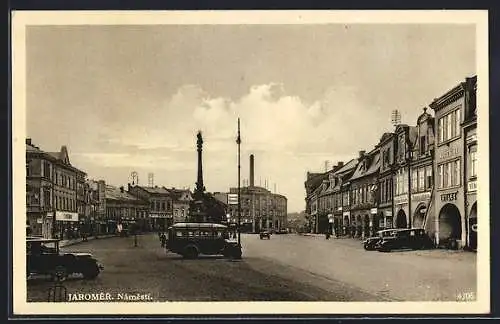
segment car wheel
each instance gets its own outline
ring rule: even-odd
[[[100,271],[98,266],[96,265],[89,265],[87,269],[82,273],[84,278],[87,279],[94,279],[99,275]]]
[[[66,280],[68,276],[68,272],[65,266],[57,266],[51,273],[51,279],[54,281],[64,281]]]
[[[198,250],[193,246],[189,246],[187,247],[186,247],[183,254],[184,258],[190,259],[194,259],[198,257]]]

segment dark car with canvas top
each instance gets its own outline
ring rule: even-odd
[[[85,279],[95,279],[103,268],[94,257],[90,253],[72,252],[65,252],[61,253],[59,247],[60,239],[47,239],[36,237],[28,237],[26,240],[26,266],[27,278],[32,274],[50,275],[54,279],[65,280],[70,274],[82,274]]]
[[[385,230],[381,230],[376,232],[376,235],[368,238],[363,241],[363,246],[365,250],[370,251],[376,250],[378,244],[382,241],[384,237],[388,237],[394,235],[394,233],[395,229],[387,229]]]
[[[413,229],[398,229],[393,231],[390,236],[387,236],[377,243],[376,248],[379,252],[389,252],[395,250],[407,249],[411,250],[424,249],[429,249],[435,247],[432,241],[424,229],[418,228]]]

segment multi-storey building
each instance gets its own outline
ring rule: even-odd
[[[467,240],[468,238],[467,246],[473,250],[477,250],[477,173],[478,169],[477,158],[477,108],[476,103],[477,81],[477,77],[467,80],[470,91],[466,91],[465,106],[465,113],[463,127],[465,147],[464,165],[466,169],[464,173],[466,197],[465,206],[467,221]]]
[[[437,131],[437,139],[434,166],[436,177],[436,192],[434,199],[435,242],[439,246],[446,246],[454,248],[465,246],[467,239],[466,212],[465,208],[466,194],[463,172],[465,143],[462,123],[464,119],[464,111],[468,110],[471,95],[474,91],[476,78],[468,78],[431,103],[429,107],[435,111],[435,127]]]
[[[140,199],[148,202],[149,206],[148,217],[150,227],[154,230],[164,230],[173,224],[173,201],[171,193],[166,188],[157,186],[153,187],[146,187],[137,185],[133,186],[129,184],[128,187],[128,192],[132,195]]]
[[[378,204],[377,197],[378,188],[377,183],[380,165],[380,157],[379,148],[377,147],[367,154],[363,151],[359,151],[359,161],[357,167],[350,180],[350,190],[351,202],[350,206],[351,218],[350,222],[351,226],[351,236],[364,238],[371,235],[378,230],[377,209]]]
[[[326,173],[315,173],[307,172],[306,180],[304,184],[306,192],[306,196],[305,200],[306,204],[305,212],[307,220],[308,220],[307,225],[309,232],[317,233],[317,221],[316,221],[318,210],[318,193],[320,185],[327,177]]]
[[[240,220],[241,226],[241,230],[247,232],[257,232],[263,229],[271,229],[277,231],[285,230],[287,227],[286,215],[287,217],[287,199],[284,195],[275,194],[264,188],[255,186],[241,187],[241,216]],[[237,204],[228,204],[229,221],[233,223],[237,223],[238,213],[238,208]],[[238,188],[230,188],[229,195],[238,195]]]
[[[35,146],[31,143],[31,139],[26,139],[26,148],[27,186],[27,217],[29,222],[32,227],[32,234],[47,237],[56,237],[65,238],[75,236],[79,228],[79,215],[77,209],[77,179],[85,178],[86,174],[80,170],[71,165],[66,146],[62,146],[60,152],[46,152]]]
[[[188,218],[189,214],[189,210],[190,204],[193,199],[192,194],[189,190],[183,189],[170,188],[170,189],[165,188],[170,192],[172,198],[173,208],[173,223],[186,222]]]
[[[411,216],[410,218],[411,202],[410,198],[411,192],[411,184],[410,180],[411,166],[411,157],[413,145],[416,139],[417,132],[417,128],[403,124],[398,124],[395,129],[396,145],[394,172],[394,177],[393,214],[395,217],[393,227],[398,228],[411,228]]]
[[[347,235],[347,230],[349,225],[350,213],[349,190],[348,181],[356,169],[357,163],[357,159],[351,159],[348,163],[338,162],[336,169],[332,176],[330,177],[332,182],[331,184],[333,193],[333,233],[337,236]]]
[[[106,185],[105,192],[105,198],[106,202],[105,206],[106,210],[105,223],[106,228],[104,233],[113,234],[117,232],[120,224],[122,228],[127,228],[132,224],[139,224],[143,223],[143,219],[147,219],[150,204],[148,202],[128,193],[123,186],[118,188],[110,185]]]
[[[394,180],[395,160],[394,158],[396,150],[396,137],[394,133],[384,133],[381,138],[378,144],[380,151],[380,165],[378,181],[379,194],[378,197],[378,206],[377,210],[378,214],[378,227],[381,229],[388,229],[393,228],[394,221],[393,218],[393,198],[394,186],[393,182]]]
[[[434,173],[433,169],[434,147],[434,119],[431,115],[427,113],[427,108],[423,108],[423,113],[417,118],[417,130],[416,139],[413,144],[411,155],[411,179],[410,214],[412,218],[411,227],[416,228],[423,228],[430,232],[434,224],[427,219],[434,219],[434,212],[432,208],[432,197],[434,193]]]

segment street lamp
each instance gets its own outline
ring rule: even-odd
[[[238,245],[241,246],[241,232],[240,228],[241,224],[241,197],[240,176],[241,172],[240,155],[240,146],[241,142],[240,129],[240,120],[238,117],[238,133],[236,142],[238,146],[238,227],[237,231],[238,235]]]

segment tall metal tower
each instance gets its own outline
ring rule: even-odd
[[[148,173],[148,186],[150,187],[154,187],[154,173]]]
[[[393,110],[391,114],[391,122],[393,126],[396,126],[401,123],[401,115],[400,111],[396,109],[397,110]]]
[[[139,185],[139,180],[138,173],[136,171],[132,171],[130,175],[131,177],[133,187],[135,185]]]

